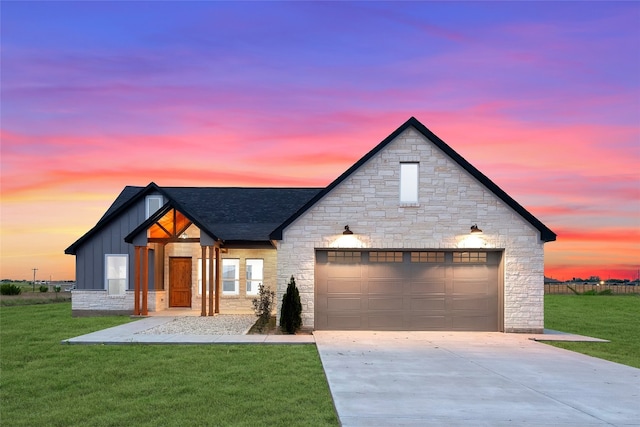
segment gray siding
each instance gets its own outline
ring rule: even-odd
[[[91,290],[105,290],[104,280],[105,274],[105,254],[129,254],[129,275],[127,289],[133,289],[134,261],[134,246],[124,242],[124,237],[133,230],[145,220],[145,199],[143,198],[128,210],[112,220],[76,251],[76,279],[78,289]],[[150,277],[150,282],[153,283],[153,277]],[[151,268],[151,273],[155,270]]]

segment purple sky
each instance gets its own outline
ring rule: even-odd
[[[94,225],[124,185],[184,185],[321,186],[329,183],[411,116],[416,117],[558,234],[558,241],[546,246],[546,275],[562,278],[591,275],[636,279],[640,261],[640,2],[19,2],[1,2],[1,149],[2,183],[1,276],[27,279],[36,266],[44,277],[73,278],[73,258],[62,254],[66,247]]]

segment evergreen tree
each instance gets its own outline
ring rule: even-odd
[[[295,280],[293,276],[291,276],[286,293],[283,295],[280,322],[280,327],[289,334],[294,334],[302,325],[302,321],[301,317],[302,307],[300,300],[299,292],[296,286]]]

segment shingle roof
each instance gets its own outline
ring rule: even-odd
[[[152,192],[159,192],[165,196],[170,204],[191,219],[199,227],[209,234],[226,241],[262,242],[269,241],[269,234],[278,226],[321,190],[321,188],[250,188],[228,187],[160,187],[151,182],[147,187],[126,186],[104,215],[93,228],[64,251],[68,254],[74,254],[81,245],[113,219],[141,198]]]
[[[328,186],[317,194],[295,213],[287,219],[276,229],[272,232],[270,237],[274,240],[282,239],[283,230],[305,212],[375,155],[382,150],[392,141],[408,128],[413,127],[481,183],[532,225],[539,230],[541,240],[547,242],[556,240],[556,234],[548,228],[487,177],[479,171],[442,140],[415,118],[413,116],[381,142]]]
[[[258,188],[218,187],[212,188],[186,187],[161,187],[161,191],[171,200],[177,204],[178,210],[187,212],[206,228],[211,233],[224,241],[268,241],[271,232],[321,190],[320,188]]]

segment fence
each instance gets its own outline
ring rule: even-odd
[[[607,284],[603,285],[591,284],[559,283],[561,284],[544,284],[544,294],[571,294],[575,293],[568,287],[570,287],[579,293],[583,293],[587,291],[595,290],[596,292],[600,292],[606,289],[610,289],[613,294],[640,294],[640,286],[626,285],[611,285]]]

